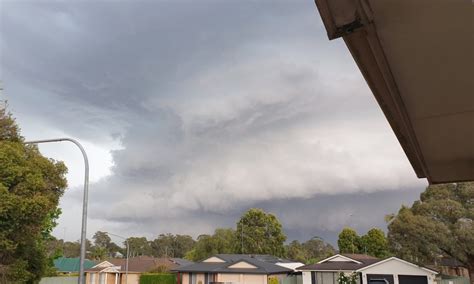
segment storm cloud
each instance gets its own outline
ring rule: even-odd
[[[167,232],[197,235],[210,232],[218,226],[233,227],[238,216],[246,209],[259,206],[275,213],[281,218],[291,238],[305,239],[319,234],[332,241],[342,226],[350,225],[362,231],[372,226],[383,226],[383,215],[394,212],[403,202],[411,202],[427,183],[417,179],[394,135],[342,41],[328,41],[314,2],[295,1],[1,1],[1,77],[4,93],[27,138],[44,138],[37,135],[68,135],[83,141],[96,155],[91,159],[95,177],[90,187],[90,232],[100,229],[127,235],[145,235],[151,237]],[[69,180],[72,186],[62,200],[63,214],[59,225],[68,228],[68,238],[75,238],[81,198],[80,175]],[[71,154],[50,147],[48,153],[58,159],[67,159]],[[80,171],[77,158],[70,168]]]

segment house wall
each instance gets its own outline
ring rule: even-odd
[[[188,284],[189,282],[189,273],[181,273],[181,284]]]
[[[139,284],[139,280],[140,274],[136,273],[129,273],[128,276],[128,284]],[[122,275],[121,284],[127,284],[126,279],[125,273],[122,273]]]
[[[99,274],[100,273],[94,273],[96,272],[92,273],[89,272],[85,274],[86,276],[86,284],[98,284]],[[91,275],[95,275],[95,279],[94,280],[96,281],[92,282],[91,281]]]
[[[302,278],[303,284],[311,284],[311,272],[309,271],[303,271],[302,274]]]
[[[225,261],[217,257],[211,257],[207,259],[202,261],[203,262],[217,262],[221,263],[225,262]]]
[[[217,275],[217,282],[230,282],[244,284],[267,284],[267,278],[268,276],[264,274],[240,274],[234,273],[221,273]],[[278,277],[278,274],[274,276]]]
[[[240,275],[241,274],[225,273],[219,273],[217,282],[230,282],[239,283],[241,282]]]
[[[367,283],[367,274],[394,274],[394,284],[399,284],[398,275],[407,275],[428,276],[428,284],[434,284],[435,274],[433,273],[395,259],[393,259],[369,268],[363,270],[362,273],[363,283]]]
[[[205,278],[204,273],[197,273],[196,276],[196,283],[194,284],[205,284]]]
[[[244,261],[240,261],[240,262],[234,264],[228,267],[231,268],[248,268],[253,269],[257,268],[257,267],[249,263]]]

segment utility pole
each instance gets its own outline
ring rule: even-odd
[[[86,252],[86,240],[87,218],[88,197],[89,177],[89,166],[87,154],[81,144],[77,141],[73,139],[69,138],[57,138],[55,139],[37,140],[24,142],[24,144],[35,144],[57,142],[68,141],[74,143],[80,150],[83,156],[85,172],[84,179],[83,207],[82,214],[81,240],[80,259],[80,268],[78,280],[78,284],[85,284],[84,273],[84,263]]]

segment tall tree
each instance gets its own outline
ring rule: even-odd
[[[108,233],[107,232],[97,231],[93,236],[94,244],[93,251],[98,252],[100,253],[95,253],[96,255],[100,255],[105,254],[105,257],[110,256],[114,256],[117,252],[119,252],[123,254],[123,249],[118,246],[118,245],[111,241],[111,239]],[[99,259],[103,259],[104,257],[103,257]],[[94,258],[97,259],[97,257]]]
[[[390,252],[389,253],[388,241],[384,233],[381,229],[377,228],[371,228],[367,233],[367,234],[361,237],[361,246],[359,252],[367,254],[373,256],[377,257],[382,258],[389,256]]]
[[[412,207],[402,207],[388,226],[389,231],[388,236],[391,247],[398,256],[413,260],[430,261],[441,255],[449,256],[461,262],[468,268],[471,279],[474,279],[474,182],[453,184],[431,185],[421,195],[419,201],[415,201]]]
[[[67,185],[65,176],[67,169],[63,163],[43,157],[35,145],[24,145],[18,127],[4,105],[0,105],[0,268],[0,277],[12,282],[30,283],[38,281],[48,268],[48,264],[46,244],[61,212],[58,207],[59,199],[62,195]]]
[[[302,262],[305,263],[307,262],[307,254],[302,244],[297,240],[294,240],[291,242],[285,247],[286,251],[286,257],[289,259]]]
[[[151,255],[151,249],[150,244],[146,237],[130,237],[126,240],[128,241],[129,249],[129,253],[131,257],[147,255]],[[127,242],[124,242],[125,247],[126,246]]]
[[[174,239],[173,249],[174,251],[174,257],[176,257],[180,258],[184,257],[186,253],[192,249],[195,243],[195,241],[191,236],[187,235],[181,235],[177,234]]]
[[[153,256],[162,257],[184,257],[187,252],[193,248],[195,242],[191,236],[187,235],[182,235],[164,234],[160,234],[156,239],[150,242],[151,252]]]
[[[222,253],[234,253],[235,233],[233,229],[227,229],[219,228],[215,230],[214,235],[200,235],[197,240],[195,244],[193,249],[188,252],[185,257],[188,259],[195,261],[199,261],[209,257],[215,254]]]
[[[328,257],[334,254],[335,253],[335,249],[330,244],[325,242],[325,241],[318,237],[314,237],[309,240],[303,243],[302,246],[306,253],[306,263],[314,263],[318,261]]]
[[[247,254],[270,254],[278,256],[283,256],[285,252],[284,243],[286,237],[282,229],[282,225],[275,215],[265,212],[261,209],[253,208],[244,213],[237,223],[237,228],[236,232],[237,236],[236,251]]]
[[[361,242],[360,237],[354,229],[346,227],[341,232],[338,237],[338,242],[339,252],[342,253],[359,253],[360,243]]]
[[[98,231],[93,235],[94,245],[98,247],[107,248],[109,247],[111,243],[111,239],[109,235],[106,232]]]

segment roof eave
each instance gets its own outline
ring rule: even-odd
[[[412,125],[394,79],[372,22],[372,13],[369,5],[363,0],[315,0],[315,2],[327,31],[330,40],[342,37],[374,95],[411,164],[418,178],[427,178],[430,184],[448,182],[439,180],[433,180],[430,175],[424,159]]]

